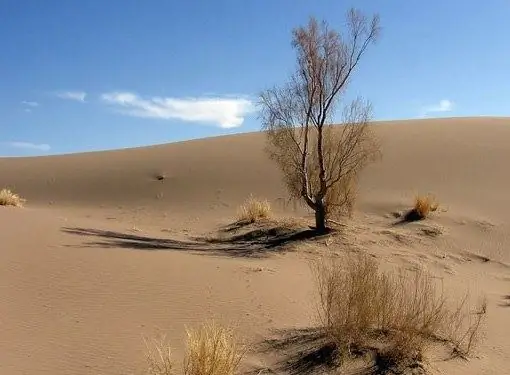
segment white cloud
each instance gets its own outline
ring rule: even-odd
[[[34,101],[22,101],[21,104],[25,106],[32,107],[38,107],[39,105],[39,103]]]
[[[62,99],[73,100],[81,102],[85,102],[85,99],[87,95],[85,92],[81,91],[65,91],[63,92],[58,92],[57,91],[56,96]]]
[[[155,97],[144,99],[133,93],[129,92],[112,92],[103,94],[101,98],[104,102],[116,106],[119,112],[127,115],[146,118],[169,119],[176,119],[189,122],[193,122],[215,124],[222,128],[232,128],[241,126],[246,115],[254,111],[255,107],[251,100],[240,97],[221,97],[199,98],[169,98]]]
[[[31,150],[48,151],[51,149],[50,145],[46,144],[36,144],[28,142],[7,142],[6,145],[13,148],[26,149]]]
[[[425,107],[422,111],[422,115],[425,116],[430,113],[447,112],[448,112],[452,111],[454,107],[454,103],[451,101],[447,99],[443,99],[437,104]]]

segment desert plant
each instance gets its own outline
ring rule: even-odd
[[[393,273],[380,271],[376,261],[365,255],[359,255],[348,258],[344,268],[335,260],[326,261],[322,260],[314,264],[313,270],[316,277],[319,297],[319,316],[327,334],[336,345],[340,354],[344,356],[348,355],[356,348],[365,347],[378,336],[384,344],[378,354],[381,361],[389,363],[406,361],[420,358],[427,341],[432,338],[438,338],[453,343],[455,347],[470,349],[480,331],[480,318],[469,324],[462,312],[462,307],[452,308],[447,302],[447,298],[431,276],[420,270],[411,274],[407,272]]]
[[[375,354],[375,360],[378,371],[378,373],[406,373],[405,368],[416,367],[417,363],[422,361],[423,358],[424,338],[409,332],[402,331],[400,332],[396,332],[387,344],[379,348],[379,349]]]
[[[483,325],[485,322],[487,315],[487,301],[484,297],[479,303],[475,311],[469,311],[469,308],[466,308],[465,299],[462,302],[449,316],[448,339],[453,345],[453,352],[454,356],[466,357],[470,355],[480,340],[483,333]]]
[[[283,86],[269,89],[260,94],[262,128],[266,131],[268,142],[267,151],[283,173],[285,183],[292,198],[303,202],[314,211],[317,232],[326,232],[328,216],[351,211],[359,172],[379,155],[379,146],[370,127],[371,105],[359,98],[346,106],[343,113],[342,127],[334,127],[336,107],[368,46],[376,40],[380,31],[378,15],[369,20],[359,11],[351,9],[347,16],[347,31],[344,35],[330,28],[325,21],[321,24],[312,17],[306,27],[299,27],[293,31],[292,44],[297,53],[297,67],[289,82]]]
[[[271,212],[271,206],[268,200],[261,200],[251,196],[240,206],[238,214],[238,221],[242,222],[253,223],[265,219],[269,219]]]
[[[428,195],[426,196],[416,196],[413,211],[417,219],[423,219],[427,217],[431,212],[435,212],[439,208],[439,204],[432,196]]]
[[[222,327],[214,323],[208,322],[196,330],[191,330],[187,329],[187,345],[184,366],[184,373],[187,375],[235,375],[245,351],[237,342],[233,334],[232,330]]]
[[[170,345],[166,342],[165,337],[158,339],[153,339],[150,343],[148,339],[144,339],[146,347],[146,359],[148,367],[148,375],[169,375],[173,374],[173,368],[172,353]]]
[[[10,190],[10,189],[5,188],[1,190],[0,191],[0,206],[7,206],[22,207],[26,200],[22,198],[17,194]]]

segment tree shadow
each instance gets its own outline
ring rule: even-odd
[[[249,245],[258,248],[271,249],[289,245],[298,242],[322,238],[326,236],[318,233],[314,229],[293,228],[278,225],[274,226],[251,226],[246,230],[239,232],[238,229],[243,227],[235,229],[228,228],[222,232],[230,234],[229,235],[202,239],[209,243],[218,244]]]
[[[97,229],[73,227],[62,227],[62,231],[69,234],[87,237],[98,238],[99,240],[86,242],[79,247],[118,248],[137,250],[167,250],[186,251],[198,253],[207,253],[213,255],[221,255],[237,257],[264,257],[272,253],[285,252],[293,250],[293,246],[300,242],[321,237],[315,231],[308,229],[287,228],[282,226],[265,226],[259,227],[245,226],[242,232],[238,233],[239,228],[233,229],[226,235],[211,237],[192,237],[188,240],[154,237]]]

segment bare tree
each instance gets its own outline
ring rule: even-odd
[[[285,85],[264,91],[260,95],[262,125],[268,137],[268,151],[271,158],[276,161],[282,172],[291,197],[295,199],[301,199],[315,212],[316,230],[321,233],[327,230],[327,219],[334,215],[351,212],[356,192],[357,180],[360,170],[379,154],[379,147],[369,125],[371,118],[371,104],[359,98],[344,107],[342,126],[332,126],[339,100],[344,94],[353,72],[370,44],[376,41],[379,33],[379,18],[377,14],[370,20],[354,8],[347,13],[347,36],[329,28],[326,22],[319,23],[313,16],[307,26],[293,30],[292,46],[297,51],[297,64],[296,71]]]

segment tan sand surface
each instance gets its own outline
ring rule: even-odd
[[[182,358],[185,325],[195,325],[211,318],[236,326],[242,338],[255,345],[243,364],[243,371],[287,373],[277,362],[285,358],[282,352],[257,350],[261,341],[279,335],[278,331],[308,327],[313,324],[315,290],[308,263],[323,253],[340,255],[355,250],[373,254],[383,267],[423,267],[444,280],[445,287],[457,298],[468,287],[474,299],[483,292],[489,301],[485,338],[471,360],[444,360],[439,355],[430,361],[431,372],[443,374],[510,374],[510,195],[510,119],[481,117],[383,122],[375,124],[382,143],[383,160],[364,171],[360,183],[360,198],[354,218],[346,224],[342,237],[330,242],[306,242],[290,248],[235,241],[214,244],[207,240],[221,227],[234,221],[238,205],[251,194],[270,200],[277,217],[306,217],[307,211],[286,202],[286,194],[277,169],[263,153],[264,137],[260,132],[133,149],[33,158],[0,158],[0,187],[10,187],[28,200],[24,208],[0,207],[0,374],[112,374],[142,374],[144,370],[143,336],[164,332],[174,345],[176,360]],[[440,210],[422,222],[398,226],[393,214],[409,208],[417,194],[433,193],[441,203]]]

